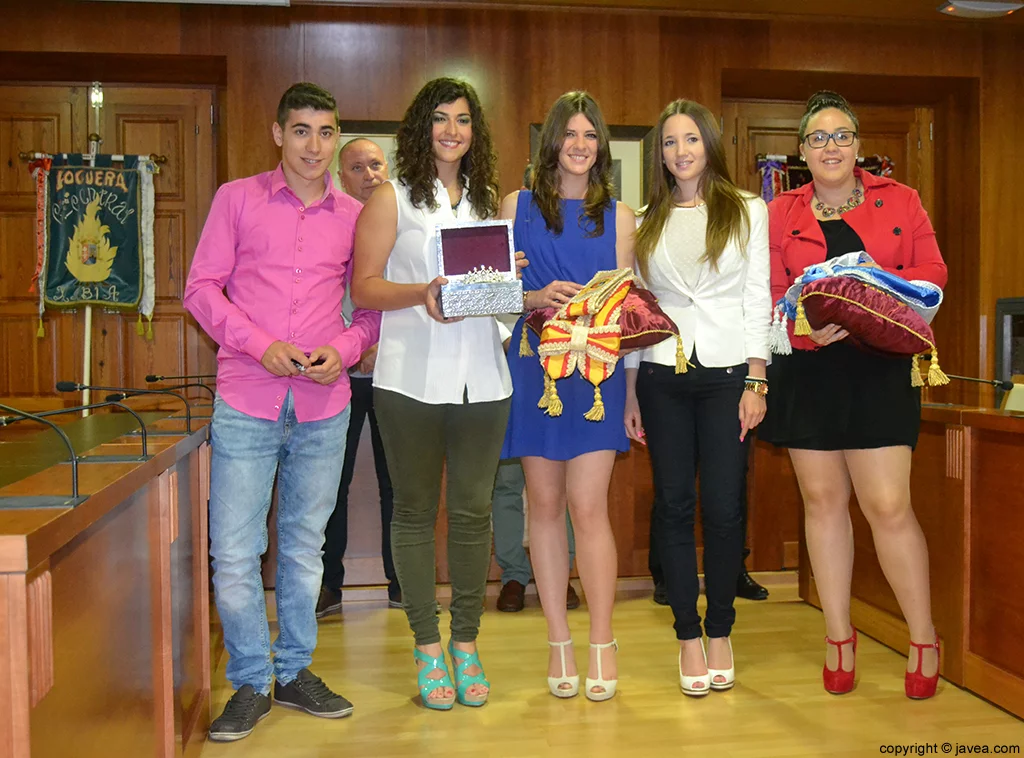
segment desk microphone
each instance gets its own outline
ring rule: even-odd
[[[141,457],[148,457],[147,450],[147,434],[145,425],[140,415],[128,406],[122,403],[113,401],[103,402],[58,409],[36,413],[31,418],[37,420],[52,416],[96,409],[104,407],[115,406],[119,407],[133,415],[138,422],[141,433]],[[18,421],[30,418],[27,414],[14,417],[0,416],[0,427],[7,426]]]
[[[174,390],[178,390],[192,388],[201,388],[210,394],[211,400],[215,400],[215,391],[209,386],[199,382],[188,383],[180,384],[168,387],[163,387],[159,389]],[[147,382],[151,381],[147,376]],[[159,382],[163,380],[155,380]]]
[[[26,419],[35,421],[48,426],[58,433],[70,454],[70,461],[72,469],[72,483],[73,489],[72,496],[75,500],[79,500],[78,477],[78,460],[72,444],[66,433],[55,424],[47,419],[6,405],[0,404],[0,411],[7,413]]]
[[[1012,381],[1006,380],[994,380],[960,376],[947,373],[946,375],[951,379],[990,385],[1003,391],[1008,391],[1012,390],[1014,385]]]
[[[150,374],[145,377],[145,381],[148,383],[152,383],[162,381],[195,379],[216,379],[216,374],[182,375],[177,376],[159,375]]]
[[[108,402],[117,402],[131,396],[152,394],[167,395],[177,398],[184,404],[186,413],[186,433],[191,434],[191,422],[190,405],[185,397],[178,393],[167,390],[146,389],[89,385],[85,385],[75,382],[62,381],[56,383],[56,389],[61,392],[67,392],[85,390],[92,390],[112,392],[116,394],[109,395],[104,399]]]

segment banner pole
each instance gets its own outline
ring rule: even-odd
[[[89,94],[90,105],[93,112],[95,131],[89,134],[89,155],[83,156],[85,164],[91,167],[95,166],[95,161],[101,141],[101,110],[103,106],[103,91],[101,82],[93,81]],[[85,308],[83,353],[83,384],[91,385],[92,329],[92,306],[87,304]],[[91,391],[86,388],[83,392],[82,404],[89,406]],[[82,410],[83,418],[89,415],[89,410]]]
[[[92,318],[93,314],[91,305],[85,304],[83,356],[83,384],[90,385],[91,381],[92,333]],[[98,132],[99,124],[99,107],[101,107],[102,98],[98,107],[95,103],[97,133],[90,134],[90,150],[88,155],[83,156],[83,162],[90,167],[95,166],[95,159],[99,149],[100,139]],[[84,389],[82,399],[82,404],[88,406],[91,401],[91,393],[90,389]],[[87,410],[82,410],[82,416],[87,417],[91,411]]]

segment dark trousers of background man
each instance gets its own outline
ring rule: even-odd
[[[390,527],[393,509],[393,491],[373,405],[372,379],[352,377],[351,419],[348,429],[345,456],[335,510],[327,523],[323,556],[323,586],[339,593],[344,583],[344,570],[343,558],[347,547],[348,527],[348,494],[353,477],[360,436],[365,419],[369,419],[373,456],[379,492],[382,534],[381,549],[385,575],[390,585],[397,585],[397,577],[392,556]]]

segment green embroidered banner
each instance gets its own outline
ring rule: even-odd
[[[54,157],[47,179],[47,246],[44,268],[44,301],[47,306],[66,307],[89,304],[113,308],[128,308],[138,305],[141,297],[143,271],[140,214],[140,184],[137,157],[127,156],[122,164],[114,165],[110,156],[97,155],[95,166],[84,166],[81,154]]]

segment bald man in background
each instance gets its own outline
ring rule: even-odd
[[[388,581],[388,607],[402,608],[402,595],[393,562],[390,540],[390,525],[393,508],[393,496],[390,478],[373,407],[372,375],[377,353],[377,345],[373,345],[362,354],[360,362],[348,371],[352,390],[351,414],[341,480],[335,509],[327,524],[323,552],[323,582],[316,610],[317,619],[342,611],[342,587],[344,583],[344,569],[343,558],[347,547],[348,495],[353,476],[359,441],[365,420],[368,416],[380,500],[382,535],[381,549],[385,575]],[[356,138],[343,145],[339,153],[339,178],[344,191],[362,204],[366,203],[374,189],[389,178],[387,159],[379,145],[369,139]],[[351,318],[352,304],[347,295],[342,308],[346,322]]]

